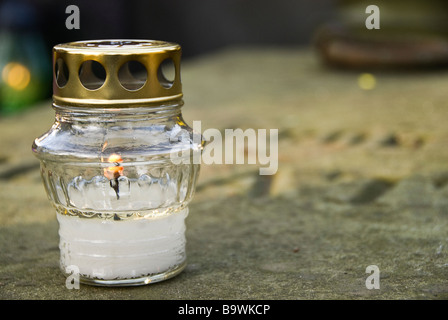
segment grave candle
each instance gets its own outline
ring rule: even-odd
[[[58,45],[54,49],[54,82],[53,107],[56,113],[54,125],[49,131],[34,141],[33,150],[41,162],[41,174],[48,197],[56,208],[60,240],[60,267],[67,275],[69,270],[78,270],[81,282],[94,285],[114,286],[147,284],[173,277],[183,270],[186,264],[185,220],[188,215],[188,205],[193,196],[200,165],[193,163],[194,153],[202,151],[202,142],[184,122],[180,110],[183,103],[180,79],[180,46],[172,43],[147,40],[99,40]],[[178,158],[179,151],[186,158],[173,163],[173,154]],[[168,75],[165,64],[171,64],[173,73]]]

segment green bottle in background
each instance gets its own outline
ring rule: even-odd
[[[0,115],[10,114],[28,108],[38,101],[48,97],[49,88],[51,88],[51,65],[42,35],[38,32],[37,23],[37,17],[33,7],[28,4],[17,1],[6,1],[0,7]]]

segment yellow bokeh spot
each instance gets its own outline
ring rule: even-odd
[[[375,76],[369,73],[362,73],[358,78],[358,85],[361,89],[366,90],[371,90],[375,88],[376,84],[376,80]]]
[[[24,65],[15,62],[11,62],[4,66],[2,73],[2,78],[4,82],[12,88],[19,91],[25,89],[28,85],[31,79],[31,75],[29,70]]]

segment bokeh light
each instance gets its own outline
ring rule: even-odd
[[[361,89],[366,90],[373,90],[376,86],[376,80],[375,76],[369,73],[362,73],[358,78],[358,85]]]
[[[31,75],[29,70],[23,65],[19,63],[15,62],[10,62],[3,67],[2,74],[2,78],[5,83],[12,88],[19,91],[24,90],[28,85],[31,79]]]

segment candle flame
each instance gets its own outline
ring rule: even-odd
[[[108,159],[107,161],[114,164],[114,166],[109,166],[111,167],[104,168],[104,174],[109,180],[116,179],[120,176],[123,175],[123,166],[119,166],[123,161],[122,157],[118,154],[112,154]]]

